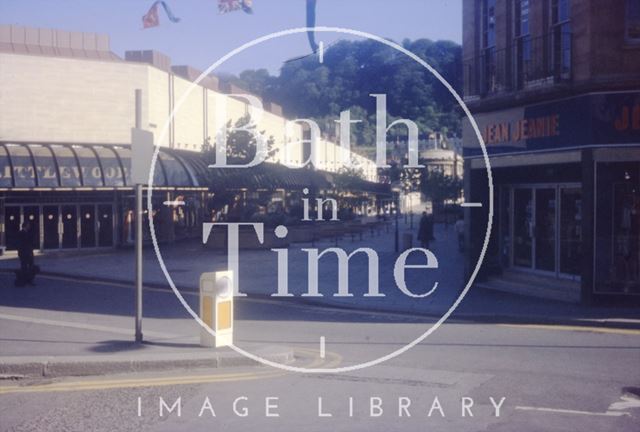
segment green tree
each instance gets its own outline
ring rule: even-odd
[[[459,198],[462,188],[462,181],[455,177],[446,175],[439,171],[423,171],[421,177],[420,189],[424,197],[429,198],[432,202],[435,210],[442,209],[446,200],[454,200]]]
[[[325,49],[324,63],[319,63],[316,56],[310,56],[285,63],[277,76],[272,76],[264,69],[243,71],[238,77],[226,76],[220,77],[222,81],[232,82],[252,92],[282,105],[286,116],[315,119],[320,125],[323,121],[328,127],[322,130],[329,134],[333,134],[336,119],[342,110],[351,109],[353,119],[363,120],[352,127],[352,139],[355,145],[374,146],[375,100],[370,93],[386,93],[389,123],[396,118],[407,118],[416,122],[423,134],[436,130],[446,130],[459,136],[461,111],[447,89],[427,70],[412,59],[388,46],[372,40],[356,41],[343,40]],[[453,42],[419,39],[403,41],[403,46],[413,52],[432,66],[460,93],[462,89],[462,72],[461,47]],[[390,131],[390,139],[405,138],[407,128],[399,127]]]
[[[228,163],[233,163],[237,164],[246,163],[253,159],[257,150],[257,141],[255,135],[257,127],[252,121],[248,114],[236,121],[234,128],[230,120],[227,124],[227,141],[226,150]],[[266,142],[266,156],[265,160],[271,160],[279,150],[274,148],[275,144],[275,139],[271,136],[266,139],[264,130],[259,133]],[[249,130],[237,130],[242,127]]]
[[[226,152],[228,164],[239,164],[248,163],[255,156],[257,148],[257,142],[254,134],[256,127],[252,122],[250,116],[248,115],[237,120],[233,129],[231,120],[226,124],[227,134]],[[236,201],[237,196],[235,192],[220,190],[217,189],[210,202],[210,206],[214,209],[219,210],[227,205],[232,206]],[[203,146],[204,157],[208,164],[213,164],[215,161],[215,149],[211,142],[211,138],[207,138]],[[275,141],[273,137],[265,138],[263,130],[260,134],[266,140],[267,152],[267,160],[273,158],[278,150],[274,149]],[[246,127],[250,131],[240,131],[235,128]]]

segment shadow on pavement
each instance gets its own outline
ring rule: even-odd
[[[144,344],[139,344],[131,341],[117,340],[104,340],[106,341],[101,341],[94,345],[89,350],[98,353],[113,353],[124,352],[141,351],[147,348]]]

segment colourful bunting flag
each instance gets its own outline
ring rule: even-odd
[[[180,18],[176,17],[172,12],[164,0],[156,0],[152,5],[148,12],[142,18],[143,24],[143,28],[155,27],[159,25],[158,4],[162,6],[168,18],[171,22],[176,23],[180,21]]]
[[[252,6],[253,0],[218,0],[218,9],[220,14],[222,14],[235,11],[240,9],[249,14],[253,14]]]
[[[315,27],[316,17],[316,0],[306,0],[306,17],[307,27],[312,29]],[[309,42],[311,48],[314,53],[318,51],[319,47],[315,40],[315,32],[312,30],[308,30],[307,34]]]
[[[157,8],[157,3],[154,3],[146,14],[142,18],[143,24],[143,28],[148,28],[155,27],[159,25],[159,18]]]
[[[166,3],[166,2],[161,0],[159,2],[163,7],[167,16],[171,22],[176,23],[180,21],[180,18],[176,17],[171,11]]]

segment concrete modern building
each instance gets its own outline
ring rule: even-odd
[[[214,75],[193,84],[202,73],[189,66],[174,66],[166,55],[155,51],[127,51],[123,58],[111,52],[107,35],[5,25],[0,27],[0,248],[15,249],[15,236],[22,222],[31,221],[35,230],[34,245],[36,249],[61,249],[81,247],[107,247],[133,242],[133,193],[130,179],[131,129],[135,123],[135,89],[142,89],[141,126],[154,133],[155,144],[161,147],[158,166],[154,210],[163,239],[171,240],[184,234],[197,233],[203,218],[207,217],[206,194],[210,186],[202,150],[215,142],[216,135],[251,112],[247,92],[232,86],[222,89]],[[264,109],[256,129],[272,140],[277,151],[268,162],[300,167],[311,155],[315,157],[315,169],[337,173],[343,164],[345,149],[323,139],[315,146],[315,155],[305,148],[303,126],[284,117],[278,104],[260,101]],[[368,181],[377,181],[377,169],[374,162],[352,153]],[[162,203],[177,201],[186,203],[184,207],[166,207]],[[291,186],[291,178],[285,178],[280,183]],[[169,113],[180,106],[171,119]]]
[[[492,234],[480,279],[484,286],[573,301],[596,302],[607,296],[636,296],[640,294],[640,0],[463,0],[464,97],[477,122],[490,158],[494,184]],[[486,168],[475,133],[466,121],[464,129],[465,196],[467,201],[483,203],[483,208],[468,209],[467,218],[468,269],[474,266],[483,243],[488,215],[488,180]]]

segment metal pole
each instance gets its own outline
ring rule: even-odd
[[[136,217],[135,220],[136,225],[135,230],[135,267],[136,302],[135,319],[135,342],[140,344],[143,340],[142,327],[142,290],[143,270],[142,266],[143,236],[142,222],[143,216],[143,188],[142,184],[135,184]],[[141,128],[142,93],[140,89],[135,89],[135,127],[140,130]]]
[[[135,186],[136,212],[136,231],[135,235],[136,243],[135,247],[136,261],[135,277],[136,293],[136,304],[135,327],[135,340],[138,344],[143,341],[142,328],[142,269],[142,231],[143,207],[142,202],[143,198],[142,187],[141,183]]]
[[[399,194],[396,194],[395,207],[395,252],[398,253],[399,251],[399,219],[398,210],[399,198]]]
[[[401,205],[403,213],[404,219],[404,224],[406,225],[408,221],[407,202],[407,194],[405,189],[405,193],[403,196],[402,203]]]
[[[414,226],[414,222],[413,203],[413,194],[411,194],[410,197],[410,230],[413,230]]]

